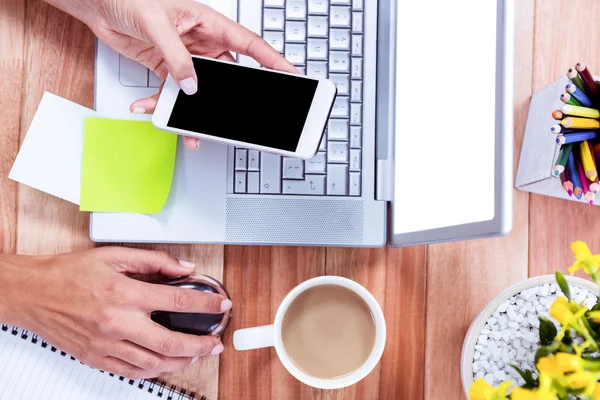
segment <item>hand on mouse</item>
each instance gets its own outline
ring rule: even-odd
[[[218,338],[194,336],[171,331],[153,322],[148,315],[155,310],[200,313],[220,313],[231,308],[231,301],[220,295],[138,281],[127,276],[134,274],[161,274],[167,276],[181,276],[193,273],[193,265],[176,259],[162,252],[116,247],[104,247],[85,251],[46,257],[0,256],[0,321],[19,326],[36,333],[53,345],[72,355],[89,366],[134,379],[155,377],[161,373],[182,369],[200,357],[223,352],[223,346]]]
[[[192,94],[197,91],[197,80],[190,53],[235,62],[230,51],[251,57],[267,68],[293,72],[298,72],[291,64],[259,36],[209,7],[192,0],[45,0],[49,3],[67,12],[86,23],[101,40],[115,50],[155,71],[163,82],[169,72],[185,93]],[[130,111],[136,113],[153,113],[158,99],[158,94],[149,98],[136,101],[130,106]],[[198,139],[186,137],[185,142],[190,149],[198,149]]]

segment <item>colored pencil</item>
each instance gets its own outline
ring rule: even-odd
[[[581,162],[584,168],[585,174],[590,181],[594,181],[598,175],[596,170],[594,161],[593,159],[594,157],[591,152],[591,149],[587,141],[579,142]]]
[[[587,140],[591,140],[596,138],[597,133],[593,131],[579,131],[579,132],[562,135],[557,135],[556,139],[556,143],[560,145],[565,145],[565,144],[581,142]]]
[[[589,186],[589,182],[585,174],[583,166],[581,160],[576,157],[575,160],[577,168],[578,176],[581,186],[582,191],[584,198],[588,202],[593,205],[594,203],[593,199],[594,199],[593,193],[590,190]]]
[[[577,86],[579,90],[581,90],[587,94],[585,87],[583,82],[579,76],[577,70],[574,68],[570,68],[567,73],[567,77]]]
[[[561,181],[563,188],[569,196],[570,197],[572,197],[573,193],[573,184],[571,181],[568,170],[565,170],[560,176]]]
[[[560,100],[567,104],[581,106],[581,103],[580,103],[573,97],[568,93],[562,93],[560,97]]]
[[[592,106],[592,102],[588,96],[582,91],[577,89],[576,85],[570,83],[566,85],[566,91],[570,94],[572,98],[574,97],[582,106],[586,107],[590,107]]]
[[[600,129],[600,121],[592,119],[568,117],[561,121],[561,125],[566,128],[583,129]]]
[[[596,119],[600,118],[600,111],[596,109],[584,107],[568,105],[566,104],[561,107],[561,114],[567,114],[565,115],[584,117],[589,118]],[[556,112],[555,110],[553,113],[553,117]]]
[[[577,199],[580,199],[582,195],[582,189],[580,181],[578,175],[577,168],[575,163],[574,152],[571,152],[567,163],[567,167],[569,171],[569,176],[571,179],[573,186],[573,193]]]
[[[562,120],[565,116],[561,110],[556,110],[552,112],[552,117],[556,120]],[[573,106],[567,105],[565,103],[565,107],[566,106],[572,107]]]
[[[579,74],[590,96],[595,98],[598,97],[599,92],[599,88],[592,75],[587,67],[583,62],[578,62],[575,67]]]
[[[558,124],[551,126],[551,132],[555,134],[564,134],[580,132],[582,130],[574,129],[568,129],[563,127],[559,124]]]
[[[592,191],[594,193],[598,193],[600,190],[600,182],[598,176],[596,176],[595,180],[593,180],[590,184],[590,191]],[[596,160],[595,162],[595,157],[592,157],[592,159],[594,163],[594,167],[596,170],[597,172]]]
[[[554,168],[554,175],[558,177],[559,175],[563,173],[568,160],[569,154],[571,154],[573,145],[571,142],[570,144],[566,144],[566,145],[561,147],[558,159]]]

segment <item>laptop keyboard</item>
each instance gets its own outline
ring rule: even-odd
[[[263,38],[304,74],[319,79],[328,78],[337,85],[338,93],[324,137],[314,158],[304,161],[263,152],[236,147],[230,161],[234,169],[233,185],[228,185],[228,192],[243,194],[260,194],[354,196],[361,196],[363,89],[363,27],[364,19],[363,0],[263,0]],[[119,78],[122,85],[129,87],[160,87],[160,81],[156,75],[140,64],[120,55],[119,60]]]
[[[273,47],[282,54],[304,74],[320,79],[328,78],[337,84],[338,93],[325,134],[315,157],[306,161],[235,147],[233,193],[302,195],[361,196],[362,138],[363,20],[363,0],[263,0],[263,38]]]

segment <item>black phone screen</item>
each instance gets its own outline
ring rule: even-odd
[[[198,93],[188,96],[180,89],[167,125],[170,127],[243,142],[294,152],[297,148],[319,81],[251,68],[246,68],[231,64],[197,58],[192,58],[198,79]]]

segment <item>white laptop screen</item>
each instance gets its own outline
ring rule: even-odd
[[[497,1],[488,0],[427,0],[411,1],[397,1],[396,119],[394,234],[400,234],[486,221],[494,219],[495,113]]]

